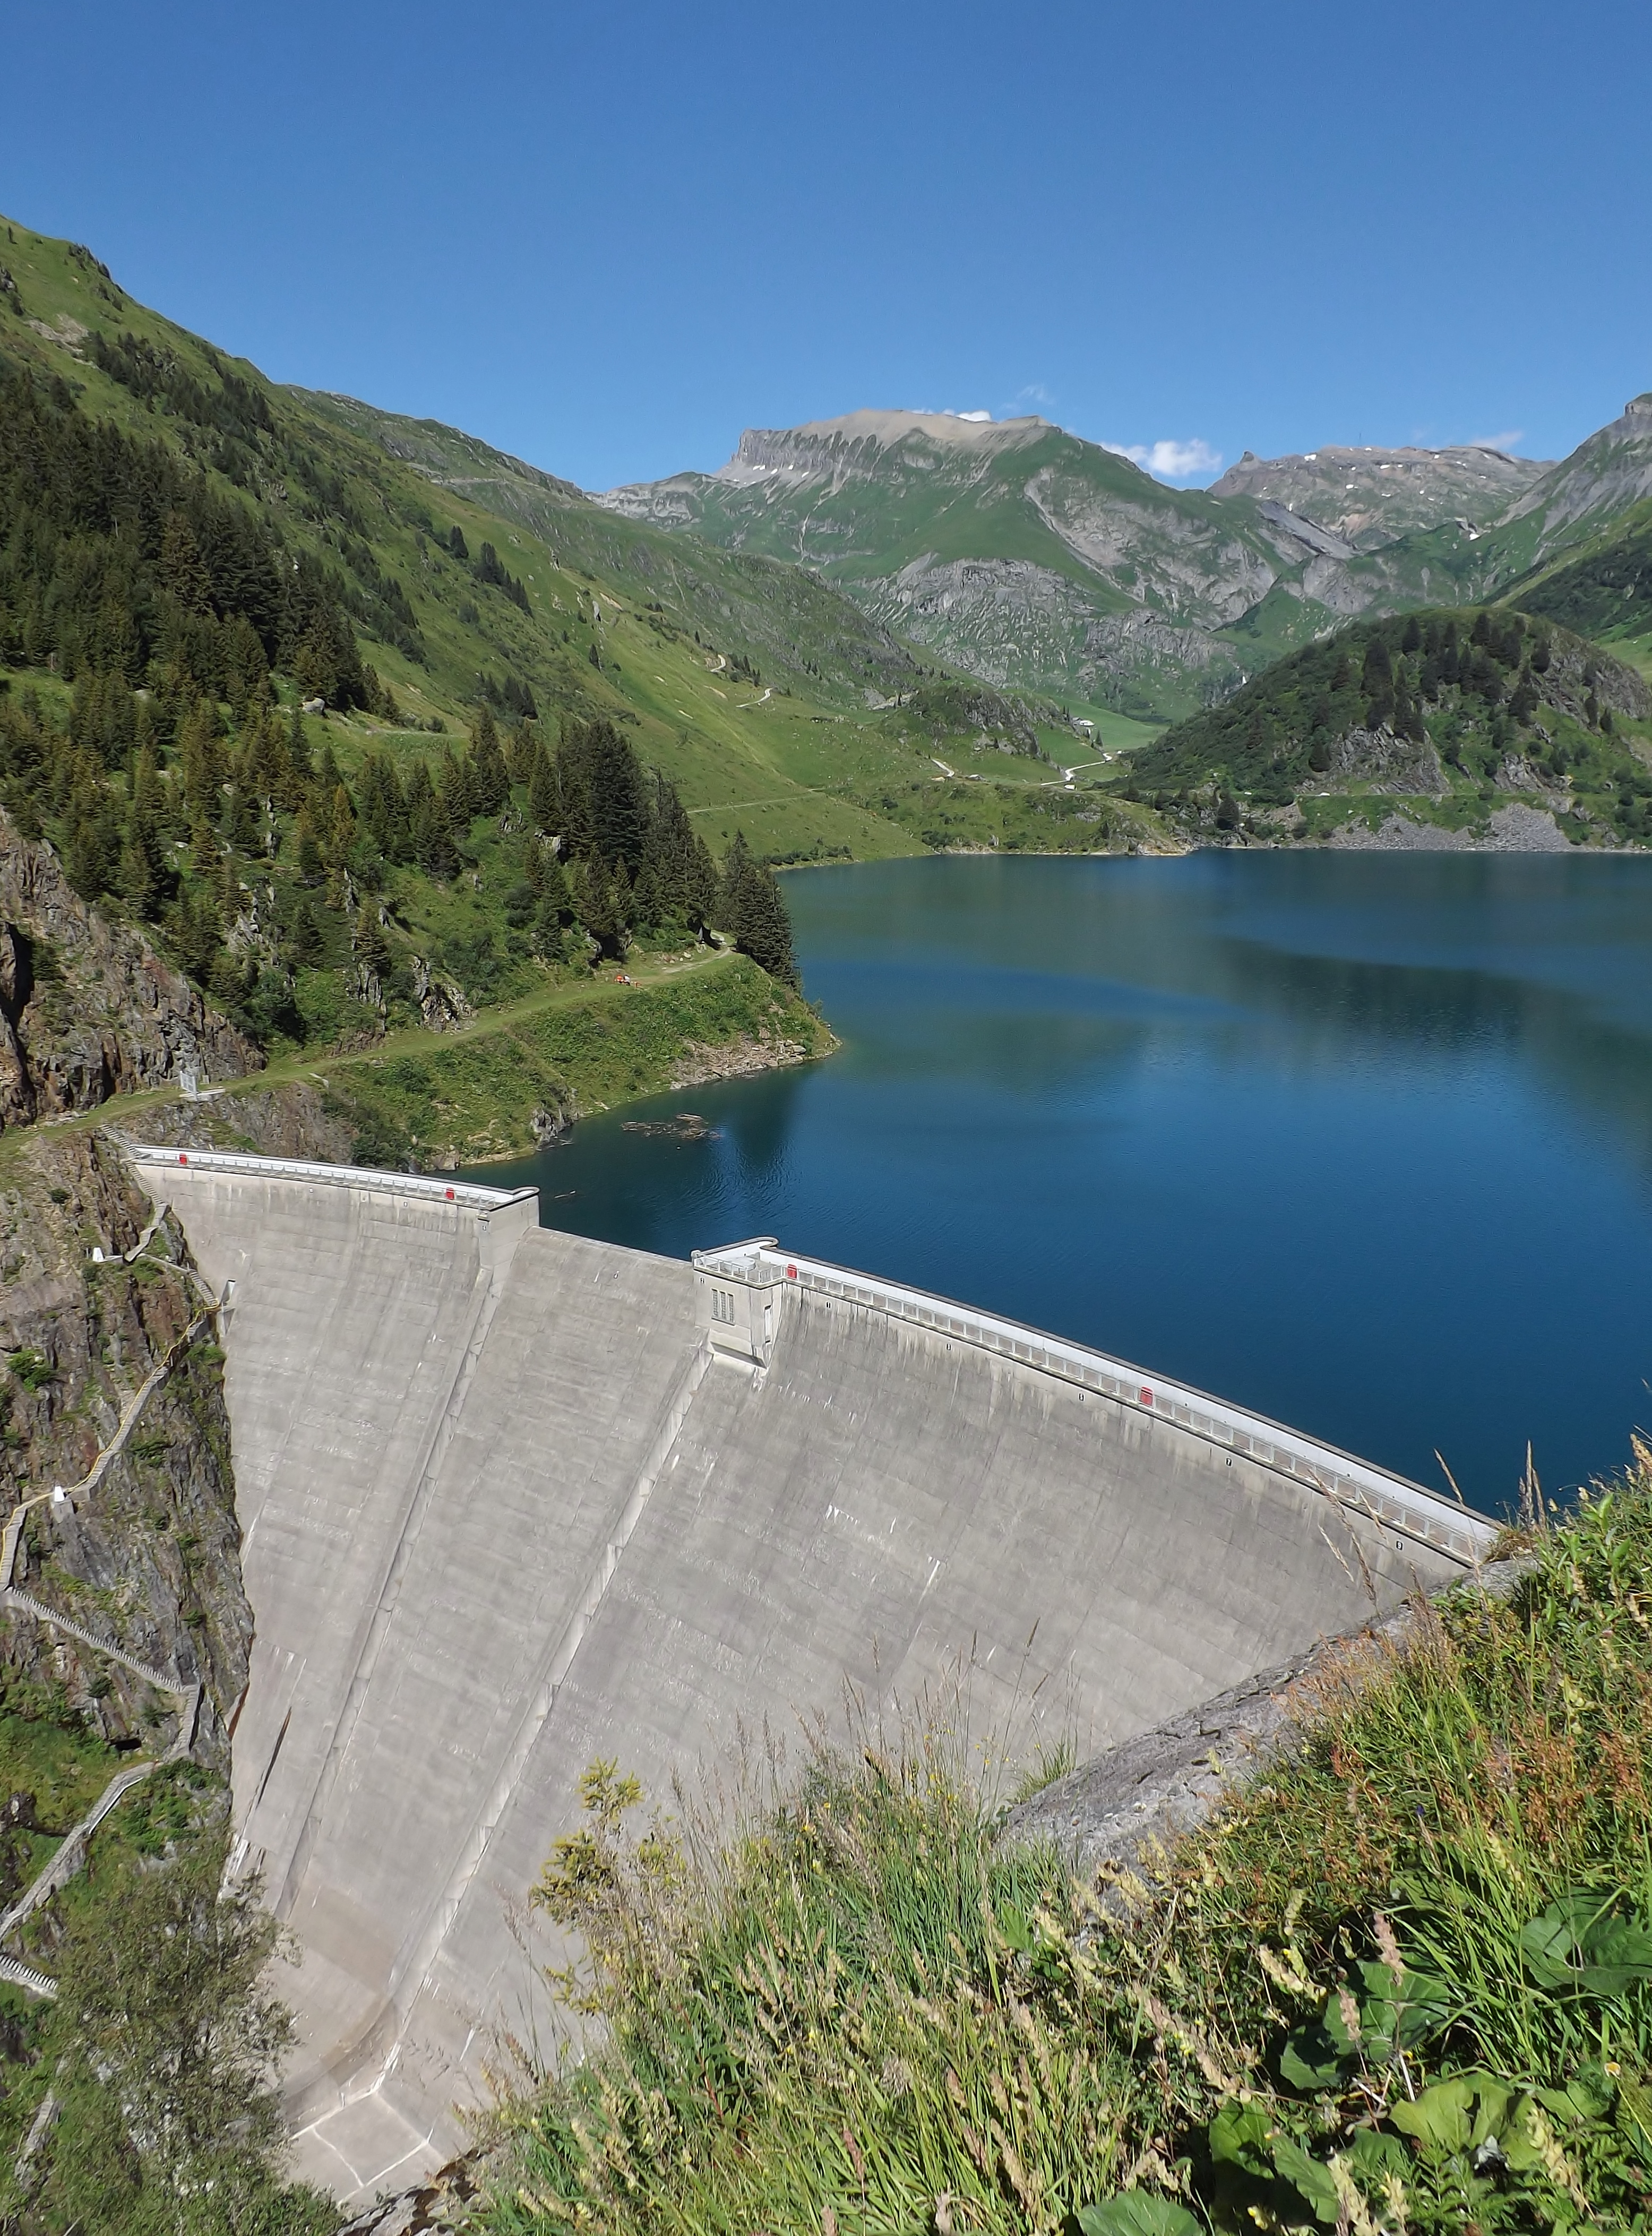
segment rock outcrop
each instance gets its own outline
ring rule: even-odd
[[[1318,1702],[1361,1679],[1422,1634],[1435,1620],[1429,1602],[1421,1595],[1356,1634],[1317,1643],[1313,1648],[1100,1755],[1046,1786],[1008,1812],[1002,1832],[1007,1842],[1053,1845],[1085,1878],[1148,1871],[1180,1837],[1204,1822],[1228,1794],[1298,1746]],[[1516,1558],[1491,1562],[1455,1591],[1479,1591],[1500,1599],[1513,1589],[1527,1565]]]
[[[94,1108],[120,1094],[170,1082],[192,1071],[202,1083],[244,1075],[262,1067],[263,1056],[132,927],[112,922],[74,892],[50,845],[24,837],[10,817],[0,809],[0,1128]]]

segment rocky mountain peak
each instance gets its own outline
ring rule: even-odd
[[[1522,459],[1482,444],[1458,445],[1438,450],[1331,444],[1311,452],[1263,460],[1249,450],[1212,486],[1211,495],[1224,499],[1245,497],[1280,504],[1357,550],[1373,551],[1403,536],[1460,519],[1478,529],[1497,522],[1550,469],[1545,463]]]

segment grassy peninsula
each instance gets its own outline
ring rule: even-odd
[[[444,1031],[405,1029],[355,1055],[282,1062],[220,1097],[168,1115],[189,1119],[192,1140],[244,1149],[264,1146],[247,1107],[293,1085],[319,1090],[324,1118],[346,1137],[339,1144],[355,1163],[444,1169],[524,1154],[581,1117],[662,1089],[801,1062],[831,1053],[839,1043],[817,1010],[741,954],[720,948],[634,961],[625,972],[555,985]]]

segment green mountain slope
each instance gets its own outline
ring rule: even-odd
[[[1537,569],[1512,586],[1510,595],[1529,610],[1543,615],[1616,650],[1619,655],[1646,670],[1652,663],[1652,499],[1637,503],[1579,548],[1568,549],[1561,558]]]
[[[431,752],[411,742],[421,725],[466,723],[481,695],[503,719],[531,702],[545,718],[607,716],[624,723],[643,760],[670,775],[715,852],[742,826],[755,848],[773,854],[906,852],[921,845],[906,797],[937,773],[924,746],[883,717],[889,703],[947,678],[842,595],[802,571],[756,556],[685,547],[678,539],[619,521],[566,484],[451,430],[274,385],[128,298],[89,253],[11,225],[0,227],[0,343],[10,362],[67,383],[76,410],[100,425],[163,444],[331,590],[329,595],[388,694],[376,716],[361,689],[314,661],[306,676],[346,719],[334,742],[347,773],[366,726],[382,722],[392,755]],[[1017,714],[1059,746],[1065,726],[1053,707]],[[971,719],[948,737],[959,755],[998,726]]]
[[[1278,662],[1224,705],[1173,727],[1131,762],[1129,780],[1193,837],[1319,838],[1354,819],[1375,826],[1402,805],[1405,817],[1455,832],[1484,833],[1496,811],[1517,804],[1550,820],[1572,842],[1642,845],[1652,841],[1652,688],[1637,672],[1551,621],[1505,608],[1432,610],[1359,624]]]
[[[131,923],[210,998],[166,982],[177,1029],[216,1078],[294,1049],[372,1046],[390,1032],[434,1035],[498,1003],[535,1004],[636,953],[643,977],[715,960],[713,924],[787,985],[790,943],[773,879],[737,841],[718,870],[716,807],[695,819],[661,763],[670,757],[715,799],[762,779],[773,795],[780,755],[748,711],[782,695],[761,686],[730,599],[718,614],[724,650],[657,600],[642,611],[466,501],[438,507],[415,471],[130,301],[89,253],[9,227],[0,278],[0,842],[12,886],[0,1042],[11,1073],[46,1046],[46,993],[76,983],[63,939],[119,955],[151,952],[109,931],[109,918]],[[714,1040],[744,1034],[758,1054],[819,1045],[819,1027],[792,996],[736,977],[737,999],[706,1012]],[[855,707],[862,674],[934,692],[913,661],[839,601],[841,655],[819,684],[827,703]],[[107,1078],[72,1095],[69,1108],[176,1071],[170,1059],[134,1067],[92,1049]],[[815,827],[834,812],[883,852],[903,842],[898,828],[822,792]],[[763,579],[796,605],[794,575],[753,563],[746,612],[763,620]],[[74,891],[48,906],[31,865],[45,838]],[[662,681],[688,706],[706,688],[708,720],[650,715]],[[554,1118],[582,1099],[575,1078],[535,1090]],[[33,1103],[13,1080],[3,1121],[26,1122]],[[628,698],[624,672],[646,661],[656,678]],[[418,1132],[441,1139],[439,1111]]]

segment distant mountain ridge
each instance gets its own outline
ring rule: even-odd
[[[1353,450],[1343,445],[1274,461],[1247,455],[1209,490],[1170,489],[1121,456],[1037,417],[985,423],[944,415],[867,410],[790,429],[747,429],[725,466],[602,492],[595,501],[625,517],[727,548],[799,562],[843,589],[872,618],[1000,689],[1035,689],[1076,705],[1162,719],[1221,702],[1264,665],[1351,618],[1484,597],[1530,568],[1547,523],[1551,544],[1589,510],[1589,494],[1640,485],[1638,429],[1619,441],[1608,431],[1557,466],[1471,444],[1435,451]],[[1517,510],[1527,529],[1500,533]]]
[[[595,502],[629,519],[723,547],[799,562],[843,589],[873,619],[996,687],[1051,693],[1070,704],[1163,719],[1220,703],[1263,666],[1350,619],[1489,597],[1603,529],[1652,489],[1652,397],[1643,397],[1562,462],[1530,461],[1486,445],[1390,449],[1340,445],[1266,461],[1248,452],[1208,490],[1170,489],[1122,457],[1036,416],[989,423],[938,414],[866,410],[789,429],[747,429],[725,466],[601,492]]]
[[[1483,444],[1438,449],[1326,445],[1315,451],[1263,460],[1248,450],[1212,485],[1210,494],[1221,499],[1244,496],[1278,502],[1333,533],[1353,549],[1372,551],[1410,533],[1432,529],[1455,517],[1482,529],[1501,521],[1531,487],[1553,470],[1551,463],[1524,460]]]

